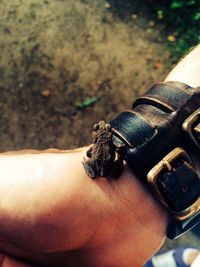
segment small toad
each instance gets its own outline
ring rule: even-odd
[[[123,168],[123,160],[117,152],[117,149],[113,142],[113,135],[111,131],[111,125],[103,121],[99,121],[101,122],[95,124],[93,128],[92,136],[93,144],[86,153],[87,158],[84,158],[83,165],[87,174],[92,178],[101,177],[105,177],[112,172],[116,178],[120,175]]]

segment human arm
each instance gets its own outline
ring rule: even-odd
[[[0,197],[0,231],[3,240],[0,244],[1,250],[13,256],[26,259],[49,266],[126,266],[141,266],[160,246],[164,239],[167,219],[164,211],[138,181],[136,176],[125,166],[122,176],[117,180],[98,179],[93,181],[85,173],[81,163],[85,149],[72,152],[43,153],[37,152],[29,154],[15,155],[2,154],[0,161],[0,170],[1,176],[0,188],[1,192]],[[199,85],[200,50],[198,46],[194,51],[185,58],[169,75],[166,80],[172,80],[181,81],[193,86]],[[17,176],[21,182],[16,184]],[[38,175],[43,169],[43,175]],[[8,178],[9,183],[4,183]],[[10,167],[16,165],[16,169]]]
[[[167,76],[165,80],[166,81],[177,81],[182,82],[191,86],[194,87],[200,86],[200,71],[199,73],[200,67],[200,45],[198,45],[189,52],[171,71]]]
[[[0,182],[0,200],[2,204],[0,210],[0,235],[24,251],[18,251],[20,257],[26,257],[24,249],[28,252],[27,259],[47,263],[49,267],[54,261],[69,266],[102,266],[129,266],[134,263],[138,267],[158,249],[164,238],[166,223],[165,214],[157,203],[133,176],[127,165],[120,179],[110,181],[106,179],[92,180],[86,175],[81,162],[85,153],[85,149],[70,152],[64,152],[58,151],[54,152],[27,154],[2,154],[0,160],[0,167],[3,178]],[[5,248],[4,241],[0,246],[6,252],[14,256],[13,251]],[[78,257],[68,250],[79,248]],[[59,257],[60,251],[65,252],[65,256]],[[71,261],[75,264],[78,259],[77,265],[69,265]]]

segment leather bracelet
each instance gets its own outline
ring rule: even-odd
[[[172,239],[177,237],[195,225],[200,222],[200,179],[188,154],[191,146],[195,149],[199,149],[200,145],[200,88],[192,88],[182,83],[176,82],[167,82],[165,83],[159,83],[150,88],[144,96],[136,100],[133,104],[132,110],[123,112],[111,122],[112,129],[116,143],[120,141],[126,144],[126,150],[124,154],[125,159],[142,180],[146,182],[158,199],[162,202],[169,212],[170,219],[167,234]]]
[[[124,159],[142,181],[146,184],[165,207],[169,213],[169,222],[167,232],[167,236],[172,239],[176,238],[200,222],[200,178],[190,157],[190,153],[195,151],[200,154],[200,88],[193,88],[185,84],[178,82],[167,82],[165,83],[158,83],[151,88],[141,97],[134,102],[131,110],[124,111],[111,122],[112,141],[117,150],[118,155]]]

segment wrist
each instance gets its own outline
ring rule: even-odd
[[[112,254],[112,262],[116,262],[120,264],[115,266],[140,266],[158,250],[164,241],[167,222],[167,217],[165,211],[149,192],[147,191],[127,165],[126,164],[121,175],[117,180],[99,179],[93,180],[97,185],[102,193],[103,205],[102,209],[103,213],[102,219],[95,234],[92,237],[87,243],[84,249],[88,249],[89,254],[91,258],[91,262],[97,261],[100,264],[96,266],[109,266],[110,256]],[[98,259],[98,253],[99,249],[103,250],[101,255]],[[148,244],[148,246],[144,246],[141,244]]]
[[[200,45],[198,45],[198,46],[182,59],[173,69],[168,75],[165,80],[166,81],[175,81],[182,82],[190,86],[195,87],[199,86],[200,84],[200,77],[199,73],[200,65]]]

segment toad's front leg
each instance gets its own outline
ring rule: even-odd
[[[84,158],[84,161],[82,163],[86,172],[88,176],[94,179],[95,178],[98,176],[97,173],[96,169],[94,168],[93,164],[91,164],[89,160]]]

